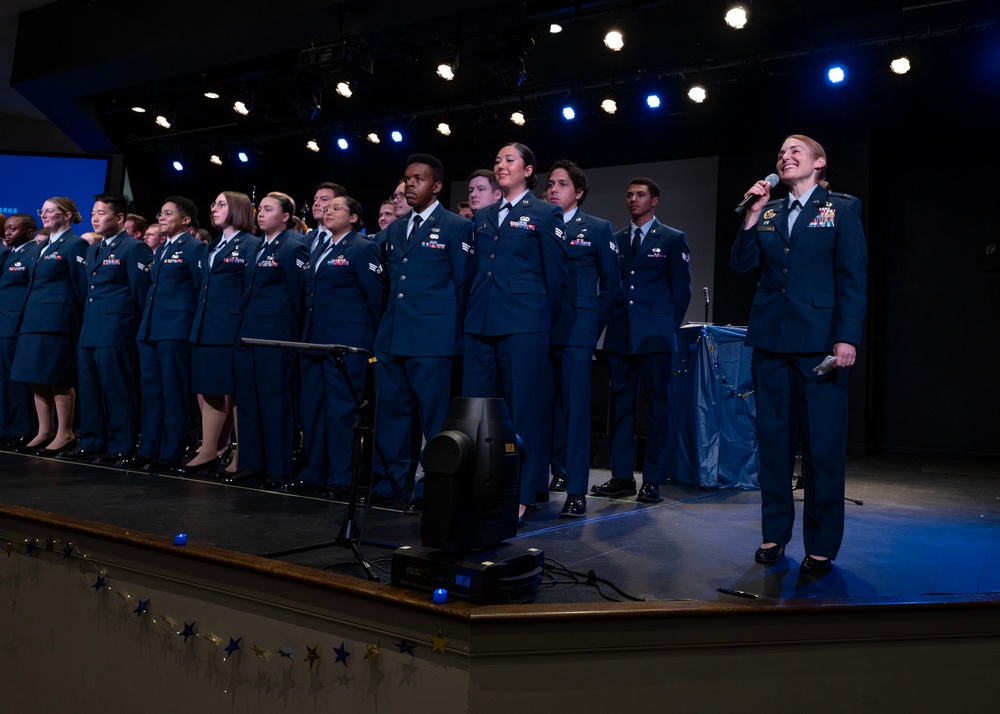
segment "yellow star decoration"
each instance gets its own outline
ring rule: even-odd
[[[374,664],[377,660],[379,656],[380,652],[379,648],[379,644],[377,641],[375,644],[371,644],[367,646],[367,652],[364,658]]]
[[[436,636],[432,636],[432,652],[440,652],[441,654],[445,654],[445,646],[451,641],[443,637],[441,631],[439,630]]]
[[[318,644],[314,647],[307,647],[307,655],[304,661],[309,663],[311,669],[313,663],[321,658],[317,651],[318,649]]]
[[[255,643],[252,647],[252,649],[255,655],[266,660],[267,659],[266,655],[267,651],[258,647]]]
[[[8,542],[5,547],[4,550],[8,557],[10,556],[13,551],[14,547],[12,542]]]

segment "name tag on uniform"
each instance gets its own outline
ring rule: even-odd
[[[773,231],[775,230],[775,226],[771,225],[761,225],[757,227],[758,232],[764,232]]]

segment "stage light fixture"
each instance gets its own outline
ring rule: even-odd
[[[344,138],[338,138],[336,143],[338,147],[342,150],[346,150],[350,147],[348,141]]]
[[[144,113],[147,111],[144,107],[136,105],[136,106],[131,107],[131,111],[138,113]]]
[[[524,126],[526,122],[525,116],[522,112],[518,111],[514,111],[510,116],[510,121],[518,126]]]
[[[210,162],[215,165],[220,166],[221,166],[223,162],[219,156],[214,154],[210,156]]]
[[[725,21],[731,28],[739,30],[744,28],[748,22],[748,12],[743,6],[737,5],[729,8],[726,13],[725,17]]]
[[[215,100],[220,98],[219,94],[213,91],[208,91],[203,94],[203,96],[211,100]]]
[[[455,78],[454,68],[451,63],[442,63],[437,66],[436,75],[447,81],[451,81]]]
[[[397,130],[393,130],[390,135],[393,142],[398,143],[403,142],[403,136],[401,132]]]
[[[350,98],[353,93],[349,83],[345,81],[342,81],[336,84],[336,93],[345,98]]]
[[[707,93],[704,87],[696,85],[689,88],[688,95],[689,99],[696,103],[703,103],[707,97]]]
[[[172,161],[172,166],[176,171],[180,172],[184,170],[184,167],[181,161],[177,160]]]
[[[311,151],[317,153],[321,150],[318,144],[315,140],[309,140],[306,144],[306,148]]]
[[[551,23],[549,29],[550,34],[557,34],[561,32],[563,28],[561,24],[557,23]]]
[[[368,141],[374,144],[378,144],[382,141],[379,136],[376,132],[370,132],[366,137]]]
[[[656,94],[649,94],[646,98],[646,102],[647,106],[651,109],[657,109],[661,107],[661,101],[660,97]]]
[[[241,115],[246,116],[250,113],[248,106],[242,101],[237,100],[233,106],[234,111]]]
[[[830,66],[827,72],[827,77],[830,83],[837,84],[844,82],[846,78],[846,70],[840,65]]]
[[[240,151],[237,155],[238,160],[242,163],[246,163],[249,161],[249,157],[246,152]]]
[[[894,59],[890,63],[890,68],[893,73],[900,75],[905,74],[910,71],[911,67],[910,61],[905,55]]]
[[[576,113],[574,107],[567,105],[562,108],[562,115],[565,120],[570,121],[576,118]]]
[[[436,127],[437,131],[444,136],[450,136],[452,132],[451,131],[450,125],[444,122],[440,122]]]
[[[616,52],[624,48],[624,38],[622,33],[616,30],[612,30],[605,35],[604,42],[605,46],[609,49]]]
[[[607,98],[602,101],[601,106],[602,110],[609,114],[615,114],[617,110],[617,105],[615,99]]]
[[[155,123],[159,126],[165,129],[170,129],[172,125],[171,121],[167,117],[163,115],[158,115],[155,120]]]

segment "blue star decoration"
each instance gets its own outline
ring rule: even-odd
[[[195,636],[195,632],[194,629],[197,623],[195,622],[189,624],[185,622],[183,631],[180,634],[186,642],[189,637]]]
[[[411,643],[404,639],[395,645],[399,648],[399,654],[409,654],[412,658],[414,655],[415,644]]]
[[[228,655],[232,655],[232,654],[240,649],[239,643],[242,641],[242,637],[235,640],[231,637],[229,643],[224,650]]]
[[[287,652],[282,649],[280,649],[277,651],[280,657],[287,658],[291,660],[293,659],[293,653],[291,653]]]
[[[107,587],[106,580],[105,576],[99,574],[95,582],[92,586],[97,593],[101,588]]]
[[[67,559],[71,557],[73,553],[73,545],[68,545],[63,548],[63,559]]]
[[[339,648],[332,648],[336,655],[335,664],[342,662],[347,668],[347,658],[351,655],[344,646],[343,640]]]
[[[29,541],[26,545],[25,555],[30,556],[32,555],[35,547],[34,541]]]
[[[148,611],[150,599],[144,600],[139,600],[138,605],[133,612],[139,617]]]

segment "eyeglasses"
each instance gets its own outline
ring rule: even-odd
[[[169,211],[161,211],[157,213],[155,217],[158,221],[161,218],[169,218],[175,215],[175,212],[167,210]]]
[[[394,193],[390,198],[390,200],[394,202],[399,201],[405,200],[405,193]]]
[[[350,210],[346,206],[340,205],[330,205],[325,208],[325,212],[332,212],[345,211]]]
[[[61,213],[58,209],[37,209],[37,215],[43,217],[47,215],[53,215]]]
[[[210,209],[225,208],[229,205],[224,201],[215,201],[210,204]]]

